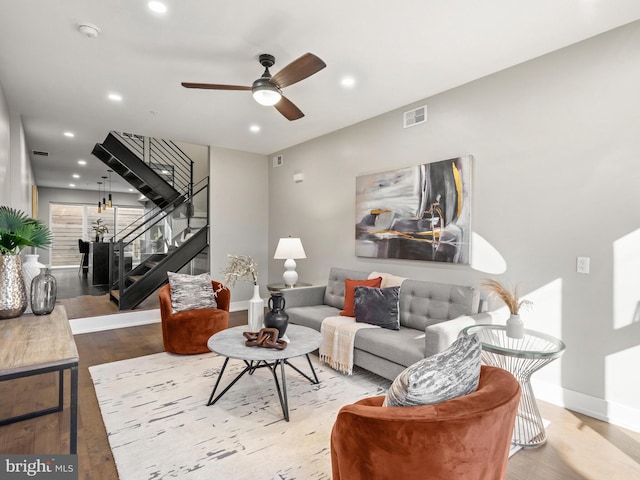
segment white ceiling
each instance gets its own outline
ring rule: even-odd
[[[81,175],[76,187],[94,190],[99,176],[106,175],[106,167],[90,153],[95,143],[102,142],[110,129],[188,142],[268,154],[370,118],[639,19],[640,0],[429,0],[327,0],[314,2],[299,0],[164,0],[170,10],[162,16],[147,9],[147,0],[0,0],[0,80],[12,114],[22,116],[29,150],[50,151],[49,158],[32,157],[38,185],[67,188],[73,172]],[[285,93],[307,116],[291,123],[271,107],[258,106],[247,91],[188,90],[179,85],[182,81],[250,85],[263,71],[257,60],[259,53],[272,53],[277,59],[272,74],[308,51],[324,59],[328,67],[313,76],[285,89]],[[80,34],[76,27],[84,22],[99,26],[101,35],[93,40]],[[339,83],[346,74],[356,78],[356,86],[348,90]],[[123,95],[123,102],[116,104],[106,98],[111,91]],[[125,184],[113,184],[114,191],[126,191]],[[261,127],[259,134],[248,131],[253,123]],[[75,132],[75,139],[63,137],[65,130]],[[76,163],[81,157],[89,162],[85,168]]]

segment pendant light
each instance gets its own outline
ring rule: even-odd
[[[102,176],[103,181],[104,185],[104,189],[102,199],[102,211],[105,211],[107,207],[106,200],[105,195],[106,197],[106,182],[107,176]]]
[[[100,213],[102,209],[101,200],[101,186],[102,182],[97,182],[98,186],[98,213]]]
[[[111,208],[113,207],[112,195],[111,184],[111,176],[112,170],[108,169],[110,170],[107,170],[109,175],[109,184],[108,203],[108,207]]]

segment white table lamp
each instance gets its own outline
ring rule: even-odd
[[[290,286],[292,287],[298,282],[298,273],[295,271],[296,265],[295,259],[302,259],[307,258],[302,244],[300,238],[286,237],[288,238],[281,238],[275,252],[274,259],[285,259],[284,265],[286,270],[283,275],[283,280],[286,286]]]

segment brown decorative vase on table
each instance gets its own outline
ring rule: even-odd
[[[274,328],[278,329],[280,339],[284,336],[288,326],[289,316],[284,310],[286,304],[281,292],[274,292],[269,299],[268,302],[269,311],[264,315],[264,326],[267,328]]]
[[[0,255],[0,319],[7,319],[17,317],[23,314],[27,307],[27,296],[23,277],[22,262],[19,255],[11,254]]]

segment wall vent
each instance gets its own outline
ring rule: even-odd
[[[277,167],[282,166],[284,162],[283,159],[283,155],[277,155],[272,158],[273,164],[273,168]]]
[[[404,112],[403,119],[404,117],[404,128],[410,127],[427,122],[427,106],[423,105],[412,110]]]
[[[32,153],[33,155],[40,156],[48,157],[49,156],[49,152],[43,151],[33,150]]]

